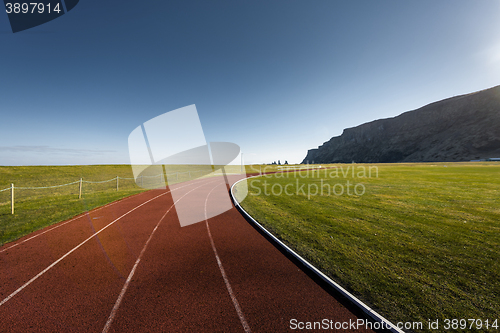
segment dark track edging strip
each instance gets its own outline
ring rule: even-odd
[[[341,296],[342,300],[347,301],[347,308],[357,315],[361,314],[366,319],[383,324],[386,329],[374,330],[378,332],[406,333],[397,327],[378,313],[328,277],[285,244],[267,230],[257,221],[242,207],[233,194],[234,188],[238,183],[249,178],[258,177],[262,175],[257,175],[239,180],[232,185],[229,192],[232,201],[236,208],[249,223],[266,238],[281,252],[304,271],[310,277],[324,289],[328,292],[337,296]]]

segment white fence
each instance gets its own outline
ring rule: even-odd
[[[35,190],[50,189],[59,188],[72,185],[79,184],[79,200],[82,196],[83,185],[84,183],[95,184],[100,184],[110,182],[116,182],[116,190],[119,190],[119,179],[126,180],[132,180],[135,178],[129,178],[121,177],[117,176],[117,177],[108,180],[102,181],[87,181],[80,177],[80,180],[64,184],[50,186],[36,187],[22,187],[16,186],[13,182],[10,188],[5,188],[7,189],[0,190],[0,193],[6,191],[10,190],[11,194],[10,196],[11,206],[11,214],[14,214],[15,210],[15,193],[20,190]],[[152,176],[157,177],[162,175]]]
[[[28,187],[16,186],[13,182],[10,187],[0,190],[0,193],[7,191],[10,191],[11,214],[14,214],[15,210],[15,197],[18,192],[19,191],[53,189],[61,188],[78,184],[78,198],[81,199],[85,184],[101,184],[115,182],[116,184],[116,191],[119,191],[120,187],[120,180],[134,180],[135,184],[142,188],[153,188],[165,185],[165,176],[168,176],[170,180],[182,182],[192,179],[192,177],[203,176],[206,174],[206,170],[187,170],[189,171],[176,172],[167,174],[147,175],[141,175],[136,179],[117,176],[117,177],[111,179],[100,181],[89,181],[82,178],[76,181],[58,185],[38,187]]]

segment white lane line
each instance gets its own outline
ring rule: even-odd
[[[171,192],[172,191],[168,191],[161,194],[139,205],[116,219],[89,237],[71,250],[54,262],[35,276],[15,291],[0,302],[0,307],[21,291],[33,282],[52,268],[65,258],[92,239],[97,235],[122,218],[144,205],[158,198]],[[182,187],[190,186],[186,185]],[[180,187],[175,190],[182,188]]]
[[[175,205],[178,202],[184,197],[191,192],[207,184],[203,184],[191,190],[186,193],[172,204],[165,214],[164,214],[155,227],[145,244],[131,271],[128,276],[126,281],[119,295],[104,327],[102,333],[107,333],[108,332],[115,317],[125,294],[139,264],[146,249],[154,234],[163,220]],[[214,181],[207,183],[209,184]]]
[[[126,200],[140,195],[145,193],[147,192],[143,192],[133,195],[132,195],[105,205],[94,209],[89,212],[83,214],[65,222],[59,224],[47,230],[42,232],[22,241],[12,245],[4,249],[0,250],[0,254],[1,253],[22,244],[37,237],[55,229],[81,218],[86,217],[89,213],[98,211],[99,210],[106,208],[115,204],[120,203]],[[173,190],[179,189],[189,185],[185,185],[180,187],[172,189]],[[195,179],[191,184],[198,180],[199,179]],[[176,185],[178,184],[173,184]]]
[[[247,333],[251,333],[251,330],[247,321],[239,304],[230,284],[229,280],[226,274],[223,266],[215,246],[210,230],[207,217],[207,205],[208,199],[210,195],[216,188],[223,184],[219,184],[214,187],[208,194],[205,201],[205,219],[207,230],[214,253],[220,270],[226,286],[234,306],[244,330]]]

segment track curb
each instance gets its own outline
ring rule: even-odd
[[[236,185],[241,181],[256,177],[260,177],[262,175],[256,175],[258,176],[247,177],[237,181],[231,186],[229,193],[234,205],[241,214],[275,243],[275,245],[279,247],[299,262],[320,280],[327,284],[327,285],[347,299],[351,304],[365,314],[374,321],[380,323],[385,327],[385,331],[397,333],[406,333],[353,295],[337,283],[324,274],[318,269],[282,242],[267,230],[244,209],[237,200],[233,192]]]

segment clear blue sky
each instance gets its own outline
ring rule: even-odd
[[[348,1],[321,0],[209,1],[118,1],[82,0],[71,12],[49,23],[15,34],[11,32],[6,14],[0,14],[0,165],[129,163],[127,143],[128,134],[138,125],[162,113],[195,103],[208,141],[230,141],[242,146],[246,163],[281,161],[301,162],[307,151],[340,134],[344,128],[381,118],[391,117],[440,99],[500,85],[500,0]]]

